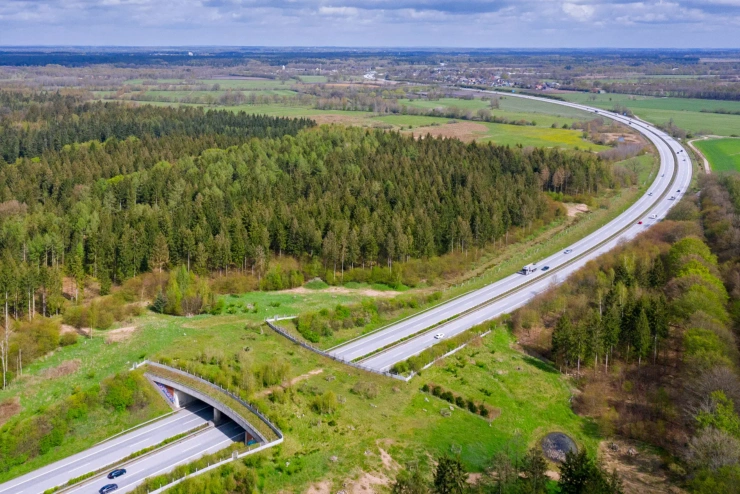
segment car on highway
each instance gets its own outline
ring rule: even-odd
[[[638,225],[642,225],[643,223],[643,221],[638,221]]]
[[[653,192],[649,192],[648,195],[648,196],[652,196],[653,194]]]
[[[653,219],[657,219],[658,217],[658,215],[657,214],[654,214],[650,215],[650,218]]]
[[[440,340],[444,338],[444,333],[436,333],[434,337],[435,339]]]
[[[572,249],[566,249],[564,252],[564,254],[568,254],[572,253]]]
[[[545,266],[541,268],[541,271],[545,271],[549,270],[549,266]]]
[[[662,174],[661,177],[665,177],[665,174]]]
[[[674,200],[677,198],[674,196],[672,196],[668,199],[670,200]]]
[[[110,492],[114,491],[118,489],[118,485],[116,484],[108,484],[99,489],[99,494],[106,494]]]
[[[114,479],[121,476],[126,474],[126,470],[124,469],[116,469],[112,471],[107,475],[108,480],[109,479]]]
[[[681,191],[681,189],[677,189],[677,192],[680,193]]]

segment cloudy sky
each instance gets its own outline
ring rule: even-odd
[[[340,0],[0,0],[0,45],[121,45],[144,46],[164,45],[301,46],[419,46],[454,47],[740,47],[740,0]]]

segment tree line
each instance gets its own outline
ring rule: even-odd
[[[68,144],[91,141],[103,142],[110,138],[123,139],[134,137],[138,138],[177,135],[186,136],[219,135],[243,140],[252,137],[277,137],[287,133],[294,134],[300,129],[314,124],[310,120],[272,117],[222,110],[204,110],[192,107],[156,107],[145,105],[136,107],[110,102],[83,102],[76,96],[57,93],[36,93],[27,95],[22,92],[0,91],[0,107],[4,110],[0,115],[0,156],[6,163],[14,163],[18,157],[37,157],[48,151],[58,151]]]
[[[739,239],[740,178],[736,175],[702,177],[702,196],[685,199],[670,212],[669,220],[656,225],[635,240],[591,263],[567,282],[513,316],[514,329],[523,335],[546,328],[552,335],[550,345],[536,346],[536,350],[548,354],[562,371],[576,375],[583,392],[573,401],[576,412],[593,417],[604,437],[618,436],[654,444],[672,455],[665,460],[675,478],[692,492],[728,492],[740,476],[740,358],[736,330],[740,317],[740,262]]]

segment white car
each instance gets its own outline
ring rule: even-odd
[[[434,335],[434,337],[435,339],[440,340],[444,338],[444,333],[438,333]]]
[[[649,192],[648,195],[648,196],[652,196],[653,194],[653,192]]]
[[[570,254],[572,251],[572,249],[566,249],[564,252],[564,254]]]
[[[657,219],[658,217],[658,215],[656,214],[652,214],[651,216],[650,214],[650,219]]]

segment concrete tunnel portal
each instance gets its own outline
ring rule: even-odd
[[[215,425],[219,425],[224,422],[230,420],[234,422],[244,430],[244,436],[243,441],[245,445],[251,445],[259,443],[267,443],[266,439],[257,431],[242,417],[235,413],[227,407],[216,400],[204,394],[183,385],[159,376],[147,375],[150,380],[169,403],[173,409],[181,409],[199,402],[206,404],[213,408],[213,417],[212,421]]]

